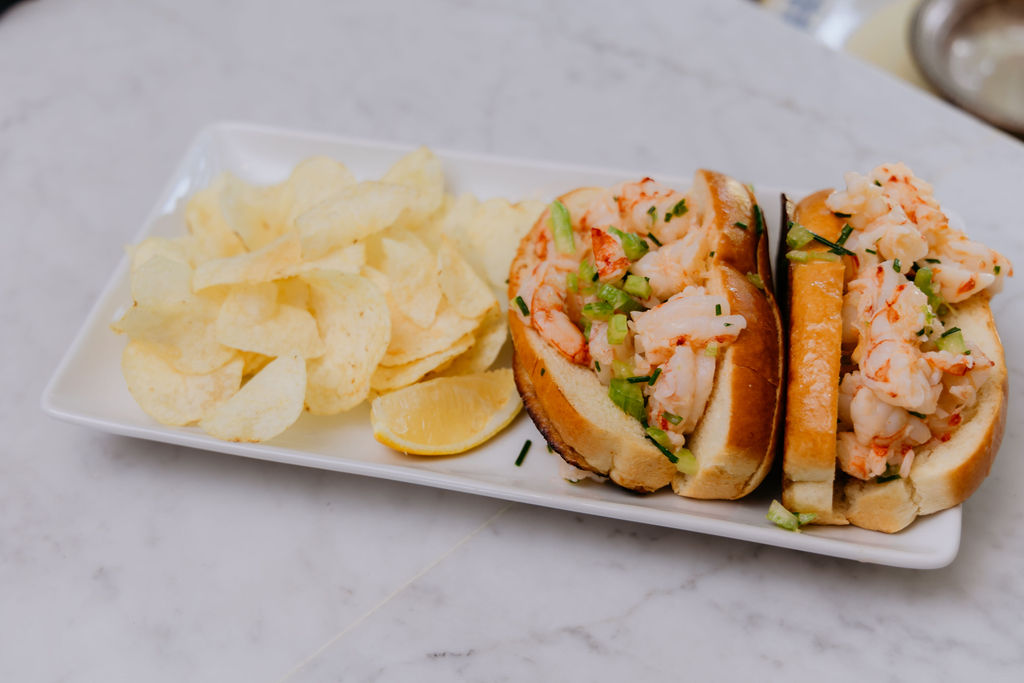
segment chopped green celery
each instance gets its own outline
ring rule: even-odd
[[[759,289],[764,289],[765,287],[764,283],[760,275],[749,271],[746,275],[746,279],[752,284]]]
[[[938,314],[945,303],[935,290],[933,284],[933,272],[931,268],[927,267],[923,267],[918,269],[914,279],[914,283],[928,298],[928,304],[932,311]]]
[[[788,260],[800,263],[805,263],[811,261],[818,261],[835,262],[840,260],[840,256],[831,252],[792,250],[785,253]]]
[[[964,338],[960,329],[955,327],[943,333],[936,343],[937,347],[942,351],[947,351],[956,354],[964,354],[967,350]]]
[[[714,342],[709,342],[705,348],[704,355],[710,357],[717,357],[719,351],[719,347],[718,343]]]
[[[786,240],[787,244],[790,248],[797,249],[804,247],[814,239],[813,235],[810,230],[799,224],[793,223],[787,234]]]
[[[567,254],[571,254],[575,253],[575,245],[569,211],[561,201],[555,200],[550,207],[550,222],[556,248],[561,252]]]
[[[783,529],[799,532],[799,518],[788,510],[780,503],[776,500],[773,500],[766,515],[767,519]]]
[[[649,246],[646,241],[634,234],[621,231],[610,225],[609,231],[618,237],[622,245],[624,253],[629,260],[635,261],[642,257],[649,250]]]
[[[684,474],[693,475],[698,471],[698,466],[696,458],[690,450],[684,447],[680,447],[675,454],[678,459],[675,464],[678,471]]]
[[[625,380],[627,378],[633,375],[634,369],[631,363],[627,361],[615,360],[614,359],[612,367],[614,377]]]
[[[627,319],[624,314],[614,314],[610,320],[607,331],[607,339],[609,344],[615,345],[619,345],[625,342],[628,332]]]
[[[652,289],[647,278],[642,277],[632,274],[628,274],[623,285],[623,290],[627,293],[642,299],[648,299],[652,294]]]
[[[682,417],[674,414],[667,412],[663,412],[662,417],[672,424],[677,426],[682,421]]]
[[[796,515],[799,526],[803,526],[807,524],[811,523],[817,519],[818,515],[815,513],[797,513]]]
[[[578,274],[574,272],[570,272],[566,274],[566,278],[567,288],[569,292],[575,293],[579,293],[579,281]]]
[[[642,420],[645,406],[641,385],[629,383],[626,379],[618,378],[612,378],[609,387],[609,397],[613,403],[626,413],[638,420]]]
[[[591,320],[609,320],[614,312],[614,307],[609,303],[605,301],[597,301],[599,302],[588,303],[583,306],[582,315]]]
[[[616,311],[631,312],[631,311],[644,310],[642,306],[622,290],[608,283],[603,283],[599,288],[597,293],[598,297],[612,306]]]

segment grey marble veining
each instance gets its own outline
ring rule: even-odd
[[[884,74],[822,48],[739,0],[617,3],[463,2],[296,3],[96,0],[90,3],[40,0],[19,5],[0,18],[0,209],[7,259],[0,273],[0,319],[4,343],[0,411],[0,680],[78,681],[667,679],[761,677],[800,680],[1017,680],[1024,669],[1024,467],[1020,454],[1024,378],[1021,274],[994,300],[1011,372],[1010,414],[1004,446],[989,478],[964,508],[963,549],[952,567],[930,572],[896,570],[355,477],[262,463],[102,435],[55,422],[37,409],[44,384],[190,138],[211,120],[235,119],[497,154],[680,174],[704,164],[749,180],[802,190],[839,183],[842,172],[900,158],[935,184],[940,200],[963,215],[971,231],[1024,267],[1020,204],[1024,183],[1024,145]]]

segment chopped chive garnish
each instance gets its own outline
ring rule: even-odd
[[[837,212],[833,212],[835,216],[842,218],[848,218],[852,216],[852,214],[848,213]]]
[[[550,444],[547,444],[546,446],[547,450],[549,453],[553,453],[555,452],[553,448],[552,448]]]
[[[633,384],[646,383],[650,382],[651,376],[648,375],[644,376],[635,376],[626,378],[628,382]]]
[[[730,323],[724,323],[722,324],[726,327],[729,327],[733,325]]]
[[[941,259],[931,258],[927,258],[926,257],[925,262],[933,264],[941,263]]]
[[[830,252],[838,254],[853,255],[853,252],[848,249],[817,234],[811,232],[812,239],[820,243],[830,247]]]
[[[682,199],[674,205],[670,212],[674,216],[681,216],[688,212],[688,208],[686,205],[686,199]]]
[[[716,253],[713,249],[712,251],[709,252],[709,257],[714,257]]]
[[[840,236],[837,240],[837,244],[844,245],[849,237],[853,230],[852,226],[846,224],[842,229]]]
[[[926,419],[927,416],[925,414],[915,411],[908,410],[908,413],[920,419]]]
[[[601,366],[599,361],[595,359],[594,364],[595,362],[595,370],[598,372],[602,371],[601,370]]]
[[[941,339],[961,331],[959,327],[954,327],[947,330],[940,335]]]
[[[674,463],[678,462],[678,457],[667,448],[654,436],[652,436],[652,431],[657,435],[667,441],[667,438],[662,430],[652,427],[648,427],[646,430],[647,434],[644,436],[653,443],[658,449],[670,462]]]
[[[969,350],[964,351],[964,355],[971,355],[972,351],[968,349]]]
[[[880,181],[876,180],[875,179],[874,184],[877,186],[882,187],[882,183]]]
[[[656,245],[660,247],[664,245],[650,232],[648,232],[647,235]]]
[[[900,259],[896,257],[893,261],[892,267],[895,272],[900,273],[901,271],[901,266]]]
[[[529,316],[530,314],[529,309],[524,301],[521,296],[516,296],[515,301],[523,316]]]
[[[660,375],[662,371],[662,367],[657,367],[651,375],[647,385],[654,385]]]
[[[896,474],[887,474],[876,477],[876,482],[882,483],[902,478],[898,473]]]
[[[541,368],[540,373],[541,376],[544,376],[546,372],[546,370],[545,368]]]
[[[994,274],[998,275],[999,274],[1000,274],[1001,269],[1001,265],[995,265],[993,269]]]
[[[716,304],[715,307],[715,312],[716,316],[718,316],[722,315],[722,308],[721,304]]]
[[[877,255],[877,251],[873,249],[865,249],[865,252],[868,253],[875,255]]]
[[[753,211],[755,220],[755,234],[761,234],[764,230],[764,220],[762,211],[759,205],[755,203],[753,207]]]
[[[647,213],[651,216],[652,222],[657,222],[657,208],[653,205],[648,209]]]
[[[682,420],[681,416],[670,413],[666,411],[667,412],[663,412],[662,417],[672,424],[676,425],[680,424]]]
[[[743,229],[743,230],[747,230],[748,228],[747,224],[746,224],[742,222],[738,221],[734,223],[734,226]]]
[[[524,460],[526,455],[532,444],[531,440],[526,440],[515,462],[515,466],[520,467]]]
[[[916,332],[916,336],[921,336],[925,334],[925,328],[922,328]]]

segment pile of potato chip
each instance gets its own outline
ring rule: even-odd
[[[491,366],[508,336],[500,294],[518,243],[544,207],[538,201],[514,204],[498,199],[481,202],[469,195],[446,195],[440,161],[423,147],[403,157],[378,181],[359,181],[340,163],[321,156],[302,161],[287,180],[272,186],[252,186],[227,172],[189,199],[184,216],[189,233],[173,240],[153,236],[130,249],[132,305],[112,327],[129,338],[121,364],[131,394],[148,414],[165,425],[199,424],[208,434],[230,441],[261,441],[274,437],[295,422],[304,410],[327,416],[353,408],[371,395],[401,388],[424,378],[480,372]]]

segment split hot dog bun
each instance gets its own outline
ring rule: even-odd
[[[509,275],[510,327],[514,348],[514,373],[527,411],[554,451],[575,467],[603,475],[625,488],[648,493],[670,484],[677,494],[697,498],[734,499],[751,492],[762,480],[770,467],[781,413],[781,324],[772,292],[766,233],[749,189],[721,173],[700,170],[686,196],[646,180],[609,189],[582,188],[561,196],[576,238],[572,252],[557,249],[550,206],[521,243]],[[629,290],[639,276],[655,287],[650,297],[633,296],[644,308],[628,313],[628,340],[609,347],[603,340],[614,324],[580,314],[580,306],[601,304],[601,296],[585,295],[587,272],[573,264],[593,261],[599,271],[592,287],[608,284]],[[626,389],[643,388],[642,419],[628,413],[612,385],[617,382]],[[651,248],[641,259],[623,258],[626,242],[634,236],[644,240]],[[708,332],[683,329],[701,322],[675,313],[685,310],[702,310]],[[621,364],[632,367],[631,374],[655,379],[623,384]],[[591,324],[589,339],[575,338],[567,322],[579,328]],[[608,241],[614,227],[631,233],[631,237]],[[611,353],[619,361],[613,374],[607,366]],[[559,289],[566,277],[571,281],[567,292]],[[668,456],[674,452],[681,458],[675,464]],[[693,397],[681,396],[697,385]],[[571,292],[574,277],[580,293]],[[530,310],[525,316],[517,299]]]
[[[846,192],[824,190],[804,198],[791,213],[790,247],[789,284],[789,364],[783,464],[783,505],[791,511],[816,514],[818,524],[847,524],[892,533],[906,527],[917,517],[954,506],[969,498],[989,472],[1002,436],[1006,413],[1007,375],[1003,351],[989,305],[990,294],[1013,269],[1006,259],[949,227],[928,187],[901,164],[880,166],[868,176],[848,175]],[[838,243],[852,254],[828,256],[837,250],[814,238],[809,243],[801,228],[834,244]]]

